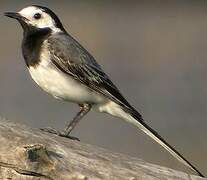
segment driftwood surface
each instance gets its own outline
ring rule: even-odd
[[[151,180],[170,179],[195,180],[204,179],[197,176],[191,175],[178,171],[145,162],[142,160],[117,153],[112,152],[108,150],[76,141],[43,132],[37,129],[33,129],[7,120],[0,119],[0,179],[11,180],[23,180],[27,179],[29,180],[33,179],[68,180],[74,179],[83,180],[97,179],[120,180],[138,180],[142,179]]]

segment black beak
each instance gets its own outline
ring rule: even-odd
[[[17,19],[19,21],[24,21],[24,23],[27,19],[19,14],[20,13],[12,12],[5,12],[4,15],[11,18]]]
[[[11,12],[5,12],[4,15],[8,17],[16,19],[20,19],[21,17],[19,13]]]

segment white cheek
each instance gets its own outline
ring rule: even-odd
[[[35,21],[35,26],[39,28],[50,28],[51,29],[53,33],[60,32],[61,30],[59,28],[55,27],[55,24],[53,20],[49,17],[47,18],[48,17],[44,18],[43,19],[36,22]]]
[[[42,17],[41,19],[37,20],[33,20],[33,21],[36,26],[37,27],[42,28],[49,27],[53,27],[54,25],[54,24],[53,20],[49,17]]]

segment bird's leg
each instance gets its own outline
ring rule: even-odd
[[[85,104],[81,105],[78,106],[80,106],[80,110],[70,123],[67,125],[63,133],[62,134],[62,135],[67,137],[75,127],[82,118],[90,111],[91,107],[91,105],[89,104]]]
[[[80,110],[70,123],[69,123],[63,132],[59,132],[56,130],[52,128],[44,128],[40,130],[42,130],[49,133],[55,134],[60,136],[69,138],[75,140],[79,140],[78,138],[74,137],[73,137],[69,135],[73,129],[74,129],[77,124],[82,118],[84,116],[90,111],[91,107],[91,105],[89,104],[85,104],[81,105],[78,106],[80,106]]]

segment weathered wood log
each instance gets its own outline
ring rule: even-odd
[[[122,154],[111,152],[108,150],[65,138],[49,134],[36,129],[29,128],[23,125],[18,124],[1,119],[0,122],[0,179],[11,179],[15,180],[34,179],[67,180],[75,179],[80,180],[95,179],[122,180],[132,180],[145,179],[149,180],[156,179],[172,179],[193,180],[204,179],[197,176],[191,175],[164,167],[147,163],[139,159],[127,156]]]

